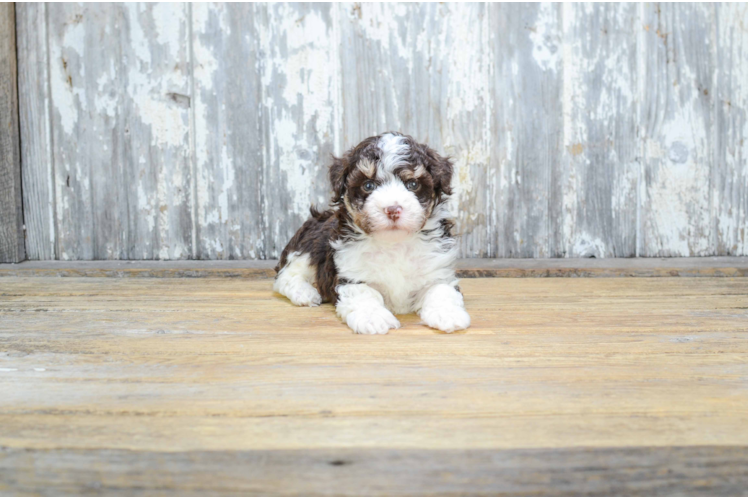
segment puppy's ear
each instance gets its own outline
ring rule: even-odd
[[[333,192],[332,204],[336,204],[341,202],[345,193],[347,173],[347,162],[344,157],[340,158],[333,156],[333,161],[329,168],[329,177]]]
[[[451,182],[453,171],[453,165],[450,158],[441,156],[435,153],[428,169],[428,170],[433,180],[437,202],[440,201],[443,196],[448,196],[452,194],[451,186]]]

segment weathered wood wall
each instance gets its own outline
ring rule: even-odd
[[[464,257],[588,257],[748,255],[748,6],[742,4],[190,4],[19,4],[17,17],[24,196],[28,256],[33,259],[230,259],[275,257],[306,216],[309,204],[327,201],[326,167],[330,153],[339,153],[367,136],[391,129],[404,131],[454,157],[456,167],[454,204]]]
[[[24,260],[25,253],[21,188],[20,147],[18,112],[17,75],[14,3],[0,3],[0,263],[7,262],[15,263]]]

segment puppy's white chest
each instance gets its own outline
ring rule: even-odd
[[[403,242],[391,243],[379,243],[375,241],[367,241],[357,242],[347,245],[336,252],[335,259],[340,277],[356,282],[365,283],[381,293],[389,310],[397,313],[406,313],[414,311],[421,291],[428,285],[438,279],[445,273],[451,273],[450,269],[434,269],[439,266],[439,257],[427,243],[414,238]]]

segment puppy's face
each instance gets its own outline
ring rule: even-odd
[[[411,137],[393,133],[369,138],[350,150],[341,159],[336,159],[330,169],[330,177],[334,192],[333,202],[344,205],[356,225],[368,234],[380,239],[399,240],[420,230],[425,224],[435,207],[447,195],[451,194],[450,187],[452,166],[448,159],[442,157],[426,146],[416,143]]]

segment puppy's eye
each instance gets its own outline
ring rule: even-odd
[[[413,191],[417,190],[419,185],[418,181],[412,179],[408,181],[407,181],[406,185],[407,189]]]
[[[375,182],[371,181],[366,181],[362,186],[363,190],[368,193],[372,192],[376,187],[376,186]]]

